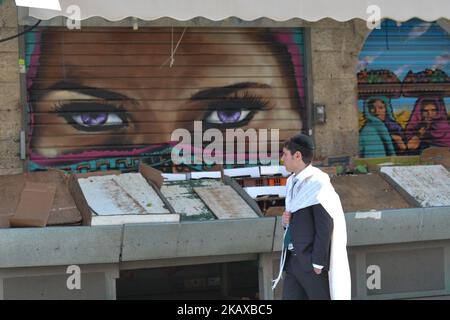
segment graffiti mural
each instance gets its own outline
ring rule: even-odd
[[[360,120],[360,157],[380,157],[396,155],[418,155],[426,148],[435,146],[450,147],[450,128],[449,119],[450,111],[447,107],[450,103],[450,35],[435,22],[426,22],[416,19],[399,24],[389,20],[383,22],[380,29],[375,29],[368,37],[360,54],[357,72]]]
[[[170,152],[175,142],[170,141],[171,132],[180,127],[192,131],[194,121],[202,121],[203,127],[224,130],[228,128],[279,128],[281,140],[303,129],[304,105],[303,38],[301,29],[273,29],[141,28],[135,31],[130,28],[84,28],[74,31],[61,28],[44,28],[27,34],[26,51],[29,120],[28,145],[30,171],[54,167],[75,171],[86,171],[136,168],[140,161],[157,167],[171,169]]]

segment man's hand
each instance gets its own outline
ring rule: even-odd
[[[283,214],[282,219],[282,223],[285,228],[288,224],[289,225],[291,217],[291,213],[289,211],[285,211]]]
[[[322,269],[314,268],[314,272],[318,275],[320,275],[322,273]]]

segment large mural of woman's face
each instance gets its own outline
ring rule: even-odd
[[[450,128],[449,119],[450,111],[447,107],[450,103],[450,35],[435,22],[426,22],[416,19],[400,24],[386,19],[381,25],[381,29],[376,29],[371,32],[360,54],[357,73],[358,83],[360,122],[360,157],[380,157],[396,155],[415,155],[430,147],[450,147]]]
[[[164,28],[142,28],[137,31],[126,28],[84,28],[80,31],[46,27],[27,36],[27,78],[30,113],[29,140],[30,170],[48,167],[60,167],[77,171],[134,167],[140,160],[158,166],[170,156],[171,134],[177,128],[193,129],[194,121],[202,121],[205,128],[280,129],[280,141],[302,129],[302,114],[304,110],[302,34],[301,30],[237,29],[178,29]]]

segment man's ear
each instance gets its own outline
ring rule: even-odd
[[[298,160],[302,160],[302,155],[300,151],[296,151],[295,154],[295,159]]]

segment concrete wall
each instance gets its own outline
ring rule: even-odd
[[[363,20],[353,20],[346,22],[339,22],[329,19],[326,19],[305,25],[310,27],[311,48],[312,99],[313,103],[326,105],[327,123],[315,125],[314,132],[317,148],[316,155],[317,159],[335,155],[358,155],[358,136],[359,130],[358,123],[357,90],[356,70],[359,53],[370,31]]]
[[[19,156],[19,138],[21,126],[22,116],[20,108],[20,85],[18,64],[19,50],[19,45],[18,38],[4,42],[0,44],[0,174],[9,174],[22,172],[22,163]],[[13,0],[0,1],[0,39],[8,37],[17,34],[18,30],[17,23],[17,14],[16,7]]]
[[[33,228],[15,229],[0,229],[0,300],[14,298],[33,299],[37,298],[80,299],[115,299],[115,282],[121,270],[134,270],[155,268],[258,260],[260,297],[264,299],[280,299],[282,284],[273,292],[271,288],[271,280],[277,275],[283,230],[280,217],[266,217],[266,218],[203,222],[148,224],[116,226]],[[349,260],[352,279],[352,299],[405,299],[427,297],[450,298],[450,207],[429,208],[417,208],[364,213],[359,212],[346,214]],[[80,265],[83,291],[68,291],[65,280],[70,276],[66,273],[67,265]],[[374,273],[380,279],[373,282],[371,277]],[[379,271],[371,271],[374,266]]]

